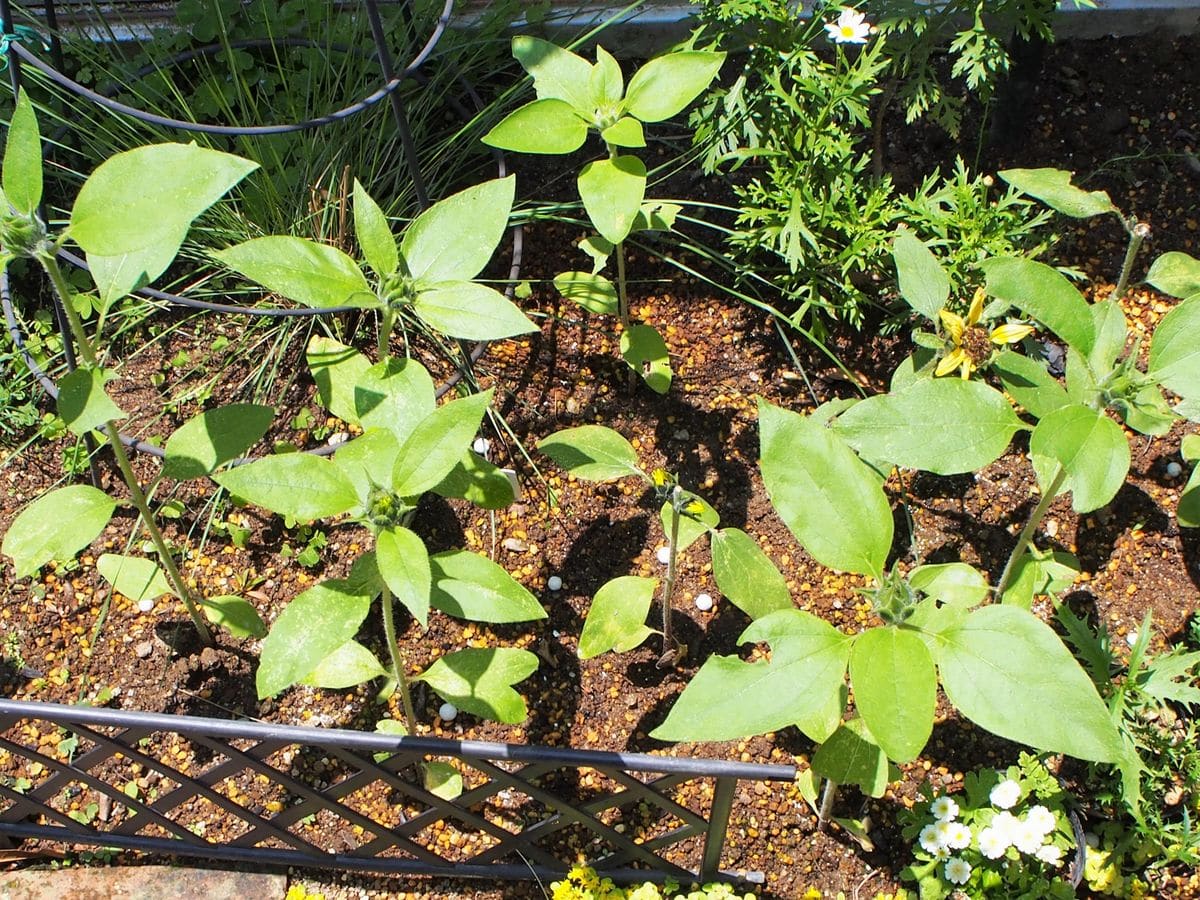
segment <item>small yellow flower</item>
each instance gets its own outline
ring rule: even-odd
[[[664,468],[657,468],[652,471],[651,476],[654,486],[658,488],[662,488],[666,486],[670,479],[669,473]]]
[[[978,324],[982,314],[985,291],[980,287],[975,293],[965,320],[957,314],[945,309],[939,310],[939,317],[953,345],[952,349],[942,358],[935,370],[935,376],[940,377],[958,369],[963,380],[969,379],[971,373],[989,360],[995,346],[1017,343],[1033,331],[1032,326],[1021,323],[1006,323],[990,330]]]

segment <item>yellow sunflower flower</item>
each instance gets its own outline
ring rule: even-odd
[[[942,377],[958,368],[961,378],[965,380],[991,357],[994,347],[1017,343],[1033,331],[1033,326],[1020,323],[1006,323],[990,330],[978,324],[982,314],[985,291],[980,287],[975,293],[965,320],[957,314],[945,309],[939,310],[939,317],[954,347],[941,359],[935,370],[935,377]]]

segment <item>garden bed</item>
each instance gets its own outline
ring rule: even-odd
[[[545,313],[540,334],[492,345],[477,369],[481,386],[496,388],[495,407],[527,449],[555,430],[586,423],[608,424],[631,440],[645,469],[662,465],[706,497],[727,524],[750,532],[785,575],[795,603],[842,630],[859,631],[872,615],[859,577],[835,574],[813,562],[774,513],[759,477],[756,397],[800,411],[832,398],[880,390],[910,347],[907,334],[837,333],[830,344],[858,386],[815,349],[797,341],[788,352],[772,319],[701,281],[640,253],[630,259],[635,317],[660,329],[671,351],[676,380],[666,397],[631,382],[606,319],[588,319],[548,287],[555,273],[579,267],[578,230],[542,223],[526,232],[523,275],[534,287],[526,307]],[[804,764],[813,746],[793,729],[733,743],[669,745],[649,738],[702,661],[712,654],[748,654],[736,641],[747,620],[716,591],[707,554],[696,548],[681,557],[674,614],[688,656],[677,669],[659,670],[657,637],[627,654],[580,661],[577,642],[592,594],[612,576],[662,574],[655,550],[665,541],[651,493],[625,482],[597,485],[569,479],[541,456],[542,481],[507,437],[491,433],[493,460],[518,470],[524,492],[514,506],[492,513],[427,497],[413,522],[432,552],[460,546],[492,556],[540,599],[550,618],[529,626],[481,626],[436,616],[424,635],[414,622],[401,637],[416,668],[462,646],[522,646],[541,657],[540,669],[520,686],[531,715],[517,727],[466,716],[442,722],[435,694],[419,696],[418,716],[432,736]],[[123,552],[129,521],[120,517],[74,568],[47,568],[40,579],[6,583],[2,612],[5,694],[21,700],[105,703],[130,709],[371,730],[389,710],[374,704],[370,688],[336,692],[298,688],[266,702],[255,698],[253,645],[220,635],[215,649],[191,645],[182,609],[163,601],[149,613],[109,591],[93,569],[99,552]],[[986,169],[1053,165],[1071,170],[1153,228],[1146,260],[1172,249],[1196,255],[1200,236],[1200,54],[1193,42],[1150,39],[1063,44],[1051,52],[1028,113],[1026,139],[987,158]],[[1019,749],[965,722],[945,707],[924,754],[879,801],[843,791],[836,813],[869,820],[874,849],[866,851],[837,827],[821,833],[799,789],[758,785],[736,796],[723,869],[765,871],[764,897],[801,898],[809,888],[867,896],[894,889],[911,855],[897,825],[896,810],[912,804],[922,783],[953,792],[971,769],[1012,764]],[[1156,649],[1179,642],[1199,604],[1200,534],[1178,528],[1173,512],[1187,474],[1172,474],[1186,424],[1161,438],[1134,440],[1130,478],[1110,506],[1080,518],[1061,497],[1043,524],[1043,544],[1074,552],[1084,569],[1067,602],[1106,624],[1119,644],[1152,612]],[[345,573],[345,556],[368,538],[353,526],[329,526],[311,567],[296,562],[312,536],[284,530],[278,518],[250,508],[221,513],[241,534],[237,542],[176,519],[174,539],[193,548],[185,572],[203,593],[243,593],[267,621],[304,587]],[[1037,496],[1020,440],[1007,455],[973,476],[915,477],[908,486],[923,555],[934,563],[959,559],[997,574]],[[171,398],[206,380],[213,364],[228,365],[212,397],[252,372],[255,350],[235,353],[244,325],[232,318],[174,318],[171,312],[153,320],[179,325],[152,342],[129,341],[117,388],[134,433],[162,436],[201,407],[193,400],[166,408],[153,376],[166,372]],[[1125,235],[1109,219],[1062,223],[1057,258],[1080,265],[1092,284],[1088,295],[1105,296],[1120,265]],[[22,507],[62,479],[62,441],[17,448],[0,469],[0,533]],[[542,897],[537,885],[490,887],[312,874],[303,881],[328,895]],[[271,439],[313,447],[345,428],[320,416],[305,377],[288,375]],[[916,176],[958,150],[922,129],[892,129],[887,156]],[[1121,303],[1134,329],[1150,331],[1176,301],[1137,284]],[[669,186],[686,199],[723,197],[722,186],[681,177]],[[1195,876],[1182,867],[1164,876],[1163,896],[1189,896]],[[301,372],[305,339],[297,326],[280,371]],[[544,196],[548,191],[531,169],[519,175],[518,195]],[[189,513],[204,506],[202,491],[179,495]],[[717,598],[709,611],[694,603],[702,592]],[[359,639],[378,648],[382,637],[369,631]],[[147,477],[157,463],[142,459],[138,469]],[[120,483],[102,460],[100,478]],[[42,735],[51,752],[62,736]],[[224,334],[231,349],[209,349]]]

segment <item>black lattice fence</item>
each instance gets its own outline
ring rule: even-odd
[[[616,880],[713,878],[718,875],[727,825],[738,781],[792,781],[795,767],[411,737],[0,700],[0,836],[276,865],[318,866],[403,874],[436,874],[498,878],[553,878],[582,856]],[[425,788],[422,767],[431,762],[451,765],[462,778],[462,795],[449,801]]]

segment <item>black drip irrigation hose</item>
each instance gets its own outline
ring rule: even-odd
[[[41,60],[15,40],[8,42],[10,55],[15,54],[12,67],[14,95],[19,89],[19,59],[27,62],[59,86],[110,111],[125,114],[141,122],[189,131],[234,136],[274,135],[310,130],[352,117],[391,95],[397,126],[416,181],[422,188],[419,202],[422,208],[429,206],[416,162],[402,106],[393,92],[410,76],[424,81],[417,69],[429,58],[448,25],[454,0],[445,0],[441,15],[425,44],[401,72],[393,74],[386,48],[380,43],[386,35],[373,24],[378,17],[375,3],[368,0],[369,12],[375,12],[372,23],[377,55],[387,79],[384,86],[361,100],[327,115],[289,124],[241,127],[208,125],[169,118],[127,106],[106,95],[84,87]],[[363,311],[359,308],[346,306],[316,309],[258,308],[204,301],[145,287],[134,293],[144,298],[194,310],[272,318],[294,318],[320,316]],[[58,386],[33,357],[15,312],[8,272],[6,267],[0,271],[0,302],[8,333],[27,368],[49,399],[58,400]],[[478,340],[465,355],[464,363],[436,389],[435,398],[440,399],[462,381],[468,369],[481,359],[490,342]],[[143,66],[136,74],[142,78],[158,70],[226,49],[225,45],[215,44],[187,51],[160,63]],[[523,226],[512,227],[512,254],[506,294],[511,300],[521,268],[523,253]],[[234,50],[269,46],[315,46],[307,39],[283,39],[275,41],[251,40],[232,43]],[[164,459],[164,449],[121,432],[119,438],[130,449]],[[60,247],[57,256],[77,268],[88,270],[86,260]],[[472,84],[461,74],[457,79],[478,109],[483,104]],[[12,33],[11,14],[7,0],[0,0],[5,34]],[[501,178],[507,174],[507,161],[502,151],[491,149]],[[472,113],[454,97],[448,97],[449,105],[467,120]],[[75,368],[69,335],[63,334],[68,370]],[[303,451],[320,457],[333,454],[336,444]],[[232,461],[230,466],[253,462],[253,456]],[[351,48],[334,47],[344,52],[362,53]]]
[[[448,25],[454,0],[445,0],[442,12],[433,31],[422,48],[404,69],[388,78],[383,86],[360,100],[334,112],[295,123],[249,126],[223,126],[176,119],[137,109],[78,83],[39,58],[18,41],[9,42],[10,49],[58,86],[109,111],[129,116],[144,123],[187,131],[236,137],[263,135],[274,135],[311,130],[349,118],[375,105],[390,95],[428,59]],[[164,62],[163,66],[175,65],[199,56],[218,52],[227,48],[218,44],[186,52]],[[279,41],[276,46],[287,46],[289,42]]]

